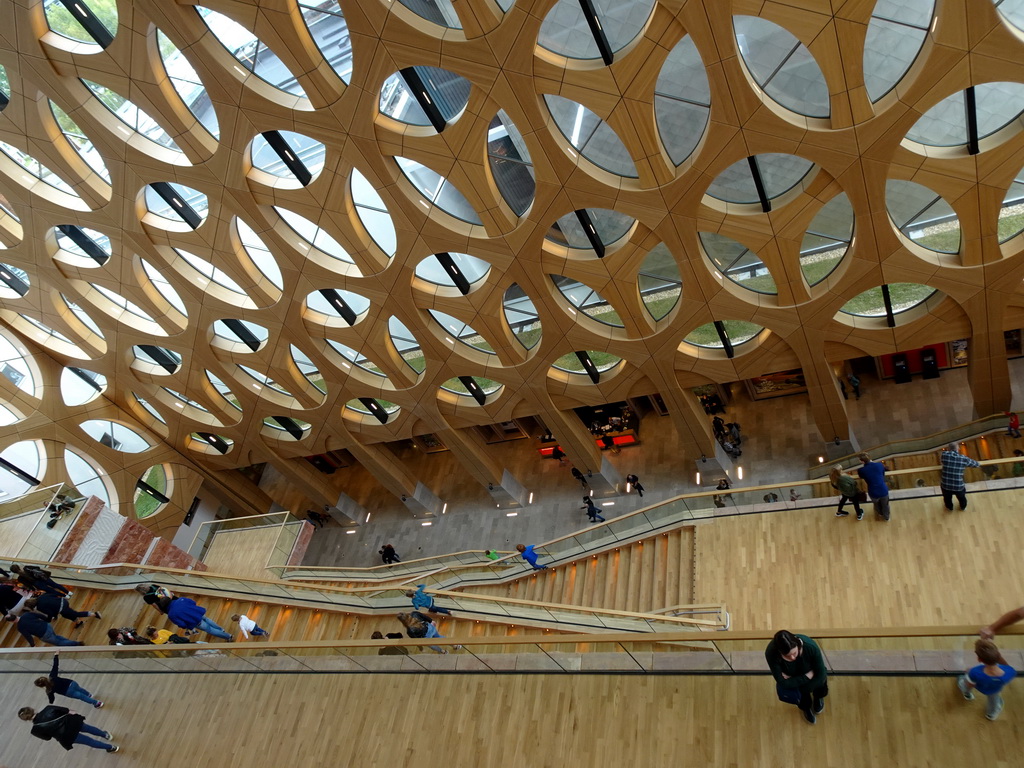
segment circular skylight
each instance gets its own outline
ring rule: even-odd
[[[612,63],[607,59],[625,47],[641,33],[652,13],[655,0],[595,0],[585,6],[576,0],[558,0],[543,21],[538,38],[538,45],[566,58],[587,60],[604,59],[607,64]]]
[[[561,217],[551,226],[546,235],[546,240],[571,249],[583,251],[595,257],[604,257],[606,249],[626,237],[635,223],[635,219],[627,215],[612,210],[590,208],[571,212]]]
[[[482,221],[462,193],[447,179],[426,166],[404,157],[395,157],[396,162],[403,173],[420,193],[426,197],[427,201],[450,215],[474,225],[481,225]]]
[[[742,244],[732,238],[716,233],[700,232],[699,237],[703,248],[710,261],[722,276],[749,290],[766,294],[778,294],[776,283],[767,267],[758,255]]]
[[[727,202],[749,204],[759,204],[770,209],[772,201],[781,196],[800,183],[815,166],[811,161],[793,155],[774,153],[765,153],[745,158],[734,163],[717,176],[706,191],[708,195]]]
[[[693,153],[706,129],[710,113],[710,87],[705,68],[696,47],[688,34],[672,49],[663,66],[655,86],[655,114],[661,140],[673,163],[678,166]]]
[[[561,275],[550,275],[551,279],[564,297],[571,306],[597,321],[616,327],[624,327],[619,315],[611,304],[607,301],[595,290],[578,280]],[[575,310],[571,309],[570,313],[575,315]]]
[[[863,64],[865,85],[868,96],[872,102],[878,101],[901,80],[915,60],[927,36],[934,10],[934,0],[877,0],[866,32]]]
[[[840,193],[822,207],[811,222],[802,240],[800,251],[800,268],[808,285],[813,286],[827,278],[839,264],[849,247],[852,240],[854,227],[854,216],[852,207],[845,193]]]
[[[572,147],[579,151],[582,156],[599,167],[619,176],[634,178],[638,176],[636,167],[626,147],[611,127],[596,114],[581,104],[557,95],[545,94],[544,100],[556,125]]]
[[[534,169],[528,149],[521,133],[504,110],[499,110],[490,123],[487,136],[487,151],[491,172],[496,185],[505,201],[516,215],[523,216],[533,202],[536,186]]]
[[[428,66],[414,66],[394,73],[385,80],[380,92],[379,109],[382,114],[406,124],[421,126],[431,126],[440,133],[463,112],[468,102],[471,86],[468,80],[447,70]]]
[[[979,84],[945,98],[922,115],[906,135],[908,140],[931,146],[951,146],[970,145],[991,135],[1019,119],[1024,111],[1024,84],[1009,82]]]
[[[961,237],[959,220],[951,207],[941,196],[920,184],[904,180],[891,179],[886,181],[886,201],[889,215],[894,225],[901,233],[920,246],[941,253],[959,253]]]
[[[432,255],[420,261],[415,270],[415,275],[419,278],[438,285],[457,288],[464,294],[468,293],[472,285],[484,279],[490,270],[490,264],[483,260],[467,254],[454,252],[447,252]]]
[[[716,349],[724,348],[723,333],[731,346],[737,346],[753,339],[762,331],[763,327],[746,321],[734,320],[724,320],[719,327],[714,323],[708,323],[698,327],[685,337],[684,341],[695,346]]]

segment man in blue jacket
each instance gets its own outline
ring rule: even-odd
[[[871,499],[877,515],[885,521],[889,521],[890,517],[889,496],[889,489],[884,479],[886,468],[882,462],[871,461],[869,454],[861,453],[857,456],[862,462],[862,467],[857,470],[860,477],[866,482],[868,495]]]
[[[406,596],[412,599],[412,605],[414,610],[451,615],[451,611],[442,607],[436,606],[434,598],[425,592],[425,584],[419,584],[416,591],[406,591]]]
[[[19,617],[17,623],[18,631],[25,637],[30,647],[35,647],[35,638],[39,638],[45,643],[57,646],[80,646],[85,644],[56,634],[53,628],[44,616],[33,612],[28,612]]]

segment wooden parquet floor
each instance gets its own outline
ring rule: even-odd
[[[476,768],[480,766],[528,766],[532,768],[726,766],[769,768],[801,765],[851,768],[985,765],[991,768],[1019,766],[1024,727],[1024,689],[1007,688],[1005,711],[998,722],[985,721],[982,701],[964,702],[950,678],[833,678],[826,710],[815,727],[805,723],[795,708],[778,702],[768,677],[537,675],[81,675],[78,681],[108,702],[104,710],[82,709],[89,722],[112,732],[123,751],[114,756],[78,745],[70,756],[56,743],[37,741],[14,715],[19,706],[46,703],[28,674],[6,675],[0,686],[0,710],[7,722],[0,746],[0,765],[21,768],[116,766],[123,768],[243,768],[251,765],[272,768]]]
[[[1020,520],[1021,491],[970,493],[967,511],[946,512],[940,497],[892,501],[890,523],[878,522],[868,504],[863,522],[853,516],[835,519],[833,507],[719,519],[698,529],[700,547],[697,562],[697,601],[724,601],[733,617],[732,629],[836,628],[988,623],[1010,609],[1024,604],[1024,528]]]

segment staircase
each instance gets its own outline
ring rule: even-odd
[[[386,633],[405,631],[392,612],[386,615],[365,615],[333,610],[291,606],[176,592],[183,596],[190,596],[206,609],[209,617],[240,641],[245,640],[229,617],[236,613],[247,615],[270,633],[274,641],[331,641],[368,640],[374,631]],[[108,645],[107,630],[112,627],[136,627],[141,633],[148,626],[179,631],[161,613],[143,602],[139,594],[131,590],[111,591],[100,589],[76,588],[69,603],[78,611],[100,611],[102,619],[86,618],[81,629],[75,630],[71,621],[58,617],[53,625],[57,634],[92,645]],[[442,615],[433,617],[440,633],[445,636],[478,637],[509,637],[527,633],[538,633],[538,629],[484,621],[463,621]],[[26,643],[13,623],[2,621],[0,625],[0,647],[27,647]],[[209,642],[221,642],[202,633],[192,638]],[[37,640],[37,647],[49,648]],[[249,642],[264,642],[250,637]]]
[[[694,602],[694,567],[696,536],[694,526],[686,526],[547,570],[534,572],[503,584],[469,586],[456,589],[461,592],[536,601],[649,613],[670,607]]]

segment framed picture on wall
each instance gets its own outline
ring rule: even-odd
[[[952,367],[958,367],[968,365],[968,339],[962,339],[950,342],[950,359]]]
[[[802,369],[794,369],[764,375],[745,380],[748,391],[752,399],[764,399],[806,392],[807,388]]]

